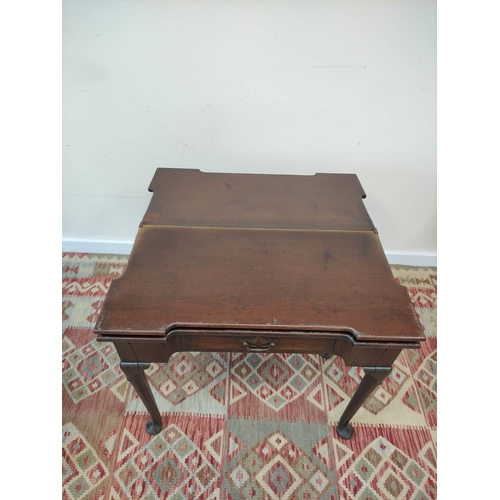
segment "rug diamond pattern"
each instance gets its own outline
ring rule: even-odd
[[[362,427],[357,430],[361,436],[357,443],[348,442],[348,458],[341,464],[337,463],[340,489],[344,498],[354,499],[363,498],[384,499],[389,498],[428,499],[436,497],[436,455],[430,432],[422,433],[412,429],[382,429],[378,430]],[[334,438],[340,446],[344,447],[343,443]]]
[[[142,444],[130,442],[130,435],[128,431],[123,435],[121,447],[125,450],[120,456],[115,466],[114,481],[114,488],[123,498],[142,498],[148,495],[152,498],[165,498],[166,494],[183,498],[199,498],[213,487],[220,475],[219,471],[207,458],[205,454],[177,425],[171,424],[160,433]]]
[[[243,390],[243,397],[248,392],[257,397],[260,402],[276,412],[282,409],[290,403],[296,400],[308,390],[320,376],[320,368],[316,356],[292,354],[261,354],[253,353],[249,355],[239,354],[233,354],[233,372],[237,386],[241,388],[246,387],[247,391]]]
[[[76,427],[72,422],[64,425],[62,430],[63,454],[63,499],[79,499],[95,491],[105,478],[108,476],[109,472],[105,464],[100,458],[98,454],[85,437]]]
[[[100,344],[94,339],[82,347],[77,349],[69,340],[63,341],[63,354],[62,377],[63,386],[74,402],[78,402],[100,391],[106,387],[113,385],[124,377],[119,367],[119,357],[114,347],[110,344]]]

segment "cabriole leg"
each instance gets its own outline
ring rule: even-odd
[[[368,398],[378,385],[382,384],[383,380],[391,373],[393,367],[365,367],[364,370],[365,374],[361,382],[340,418],[337,428],[338,435],[344,439],[350,439],[352,436],[354,431],[350,421],[355,414]]]
[[[121,362],[120,366],[127,379],[132,385],[152,418],[146,425],[146,431],[151,435],[158,434],[162,428],[161,418],[159,410],[153,396],[151,389],[144,372],[150,365],[150,363],[140,362]]]

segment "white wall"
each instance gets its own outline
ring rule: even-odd
[[[207,171],[307,174],[317,172],[357,173],[367,194],[366,204],[388,253],[432,254],[436,252],[436,4],[434,0],[295,0],[187,1],[64,0],[63,5],[63,239],[132,240],[151,195],[146,190],[157,166],[195,168]]]

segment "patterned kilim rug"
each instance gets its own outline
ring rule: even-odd
[[[63,353],[63,431],[63,499],[223,499],[228,500],[397,499],[420,500],[436,498],[436,269],[392,266],[395,279],[407,287],[427,337],[420,351],[406,351],[397,359],[392,373],[353,418],[356,433],[349,442],[338,438],[334,426],[362,377],[361,368],[346,368],[341,358],[335,357],[326,360],[317,355],[277,354],[176,353],[166,365],[151,365],[147,372],[163,417],[164,430],[153,438],[145,432],[147,412],[119,368],[119,359],[112,345],[96,343],[92,330],[110,282],[122,273],[127,263],[127,256],[88,254],[63,254]]]

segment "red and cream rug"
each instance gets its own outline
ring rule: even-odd
[[[118,357],[112,345],[96,343],[92,330],[111,280],[121,275],[127,263],[127,256],[65,253],[63,257],[62,321],[63,325],[62,368],[63,425],[62,434],[63,475],[62,482],[64,499],[279,500],[348,499],[372,500],[385,499],[423,500],[436,498],[437,361],[436,354],[436,269],[392,266],[395,280],[407,287],[427,337],[420,351],[405,351],[398,359],[391,374],[354,417],[355,435],[349,442],[339,439],[334,429],[337,421],[362,376],[361,368],[346,368],[341,358],[335,357],[326,360],[316,355],[276,354],[176,353],[165,366],[152,364],[147,372],[165,427],[158,436],[150,437],[143,429],[149,415],[120,370]]]

